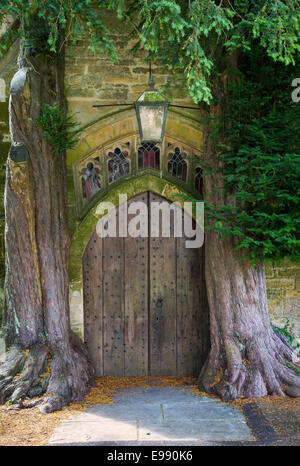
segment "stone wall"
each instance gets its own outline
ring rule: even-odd
[[[69,45],[66,49],[66,91],[70,112],[76,114],[76,119],[84,126],[110,113],[118,111],[122,107],[105,107],[101,109],[92,107],[94,103],[105,104],[133,103],[147,87],[149,76],[149,66],[147,60],[147,53],[142,50],[132,50],[137,41],[132,38],[130,25],[126,26],[120,20],[116,20],[113,14],[101,18],[111,32],[111,37],[116,46],[119,59],[117,63],[113,63],[105,56],[94,55],[82,41],[75,45]],[[157,67],[153,62],[152,67],[156,87],[164,92],[173,104],[186,105],[194,105],[192,101],[186,96],[178,77],[169,73],[165,68]],[[188,113],[194,118],[199,118],[199,111],[182,110],[183,113]]]
[[[266,264],[267,287],[269,310],[272,323],[280,327],[284,327],[288,320],[290,323],[290,328],[300,344],[300,265],[291,262],[286,259],[279,264]]]

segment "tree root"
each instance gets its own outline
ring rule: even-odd
[[[7,410],[14,410],[18,411],[22,409],[30,409],[35,407],[40,404],[44,402],[44,399],[42,398],[39,399],[33,400],[26,403],[25,404],[23,400],[21,400],[16,404],[7,408]]]
[[[93,384],[94,372],[89,362],[84,348],[78,338],[72,335],[72,344],[60,349],[50,350],[44,346],[35,346],[25,350],[15,347],[11,348],[6,355],[5,360],[0,367],[0,404],[7,402],[11,405],[9,409],[19,410],[36,406],[41,404],[40,409],[42,413],[49,413],[60,409],[71,402],[83,400]],[[39,398],[24,404],[25,399],[35,398]]]
[[[219,346],[212,345],[210,354],[199,376],[198,383],[199,389],[220,396],[225,402],[242,397],[249,398],[257,398],[272,395],[300,397],[300,377],[295,373],[295,369],[300,367],[300,355],[295,352],[286,338],[271,328],[269,338],[256,338],[243,342],[229,338],[224,343],[225,350],[221,351]]]

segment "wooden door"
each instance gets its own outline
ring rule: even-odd
[[[83,259],[84,314],[85,341],[97,375],[123,376],[198,375],[207,355],[209,342],[208,312],[204,280],[204,248],[186,249],[185,238],[176,238],[172,228],[171,237],[119,238],[101,238],[94,232],[86,248]],[[144,202],[151,213],[151,202],[166,201],[161,197],[148,192],[139,195],[128,201],[129,206],[134,201]]]

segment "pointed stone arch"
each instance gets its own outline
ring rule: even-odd
[[[103,217],[97,213],[97,209],[100,202],[112,202],[115,206],[119,206],[119,194],[127,194],[128,200],[141,193],[149,191],[162,197],[171,202],[178,202],[183,206],[184,200],[191,195],[188,192],[166,180],[161,179],[148,174],[137,178],[133,181],[125,181],[123,184],[112,190],[99,201],[88,213],[82,221],[74,234],[71,242],[69,266],[69,272],[71,283],[71,325],[74,331],[82,337],[83,335],[83,315],[82,292],[82,258],[86,247],[95,229],[98,221]]]
[[[142,192],[149,191],[162,197],[171,202],[177,201],[183,205],[184,198],[194,197],[188,189],[175,178],[166,179],[162,172],[154,174],[151,170],[147,172],[137,173],[133,176],[122,179],[108,187],[104,192],[99,191],[94,197],[93,201],[82,208],[79,197],[78,175],[76,180],[76,176],[81,165],[88,163],[90,155],[110,144],[124,143],[128,137],[139,134],[134,110],[122,110],[103,117],[86,127],[82,128],[80,142],[74,150],[68,152],[67,157],[69,183],[69,196],[71,200],[74,192],[76,197],[70,203],[70,225],[77,225],[73,228],[70,251],[69,270],[71,284],[70,297],[71,303],[70,310],[71,326],[77,334],[83,337],[83,309],[82,286],[82,258],[86,247],[100,217],[97,213],[97,208],[100,202],[111,202],[118,207],[119,194],[127,194],[128,200]],[[166,138],[170,138],[173,144],[191,148],[199,154],[202,148],[202,133],[199,121],[187,115],[183,115],[175,111],[169,111],[166,128]]]

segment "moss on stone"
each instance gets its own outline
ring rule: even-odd
[[[150,191],[163,197],[172,202],[178,202],[183,206],[184,199],[173,195],[180,194],[189,196],[188,192],[164,179],[148,174],[147,174],[124,181],[104,195],[99,201],[88,213],[79,225],[72,238],[70,251],[69,268],[69,273],[72,284],[72,290],[76,290],[81,288],[82,280],[82,258],[86,246],[98,222],[103,215],[99,215],[97,208],[100,202],[112,202],[116,207],[119,203],[119,194],[127,194],[128,200],[133,197],[143,192]]]
[[[145,91],[144,96],[143,102],[163,102],[166,100],[162,94],[158,92],[149,91]]]
[[[6,123],[7,127],[8,127],[9,118],[8,109],[8,103],[6,102],[0,102],[0,121]]]

